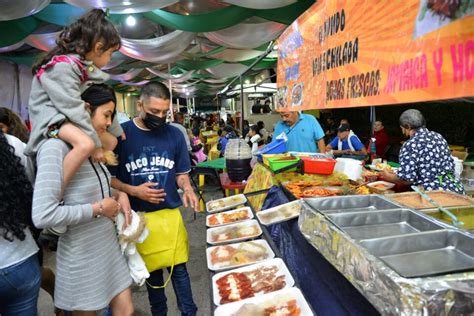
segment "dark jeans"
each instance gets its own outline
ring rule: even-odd
[[[171,280],[176,297],[178,307],[182,315],[191,316],[196,315],[197,308],[193,300],[191,286],[189,277],[185,263],[174,266],[173,273],[172,272]],[[151,273],[149,278],[147,280],[147,288],[152,315],[155,316],[167,315],[167,300],[164,288],[160,289],[154,289],[149,286],[148,283],[155,286],[163,285],[163,270],[161,269]],[[171,268],[167,268],[169,273]]]
[[[37,315],[37,304],[41,282],[41,273],[37,255],[35,254],[27,259],[11,266],[1,269],[0,270],[0,315],[7,316],[11,315],[20,316],[32,316]]]

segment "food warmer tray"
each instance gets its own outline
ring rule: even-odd
[[[372,195],[353,195],[332,197],[310,198],[305,198],[304,201],[313,209],[326,214],[344,212],[354,212],[380,210],[397,209],[403,208],[400,205],[380,195],[370,194]]]
[[[426,216],[407,209],[400,209],[396,210],[389,210],[375,211],[357,212],[341,213],[327,214],[327,218],[351,237],[356,240],[365,239],[377,238],[389,236],[409,234],[426,231],[438,230],[446,228],[441,224]]]
[[[360,244],[367,249],[370,253],[383,261],[395,271],[402,276],[407,278],[422,277],[459,272],[464,271],[474,270],[474,237],[454,230],[445,230],[400,236],[394,236],[383,238],[361,241]]]

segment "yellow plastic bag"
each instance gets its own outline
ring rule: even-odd
[[[167,285],[171,277],[175,265],[187,262],[189,253],[189,247],[187,234],[181,214],[178,208],[173,209],[164,209],[153,212],[144,213],[147,221],[147,227],[149,231],[149,235],[143,243],[137,245],[137,249],[144,261],[149,272],[152,272],[163,268],[172,267],[168,278],[163,286],[155,286],[148,283],[151,287],[158,288],[162,288]]]

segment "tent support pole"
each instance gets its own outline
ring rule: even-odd
[[[241,74],[240,77],[240,85],[241,89],[240,93],[241,103],[241,112],[239,126],[240,126],[240,130],[243,131],[244,110],[244,96],[243,79],[243,74]]]

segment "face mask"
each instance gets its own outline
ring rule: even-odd
[[[147,128],[151,130],[155,130],[160,128],[164,126],[166,123],[166,117],[160,117],[149,113],[145,113],[145,117],[142,120],[144,124]]]

